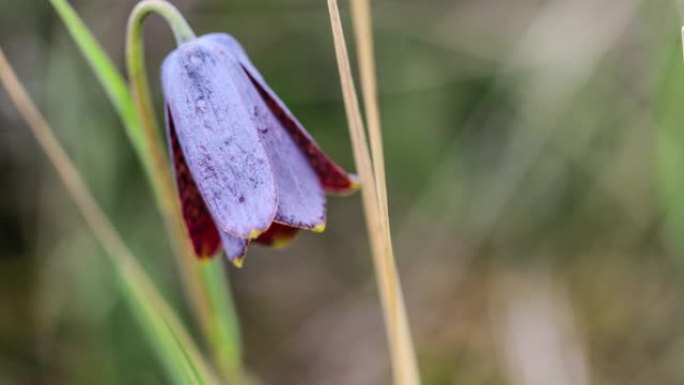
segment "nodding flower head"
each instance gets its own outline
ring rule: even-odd
[[[355,177],[345,172],[325,154],[281,100],[266,83],[237,41],[227,34],[209,34],[182,44],[167,56],[162,66],[162,82],[165,101],[168,138],[184,220],[196,254],[200,257],[212,256],[223,246],[226,256],[237,265],[241,265],[248,245],[251,241],[276,247],[286,245],[300,229],[323,231],[326,219],[326,193],[345,193],[358,188]]]

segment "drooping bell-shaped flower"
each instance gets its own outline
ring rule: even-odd
[[[182,44],[165,58],[162,69],[162,83],[166,106],[166,119],[169,143],[184,220],[196,253],[200,257],[210,256],[219,251],[222,244],[228,258],[238,265],[242,263],[248,244],[252,241],[272,246],[282,246],[294,237],[299,228],[322,232],[326,219],[326,193],[345,193],[358,188],[354,178],[328,158],[290,111],[266,83],[237,41],[227,34],[209,34]]]

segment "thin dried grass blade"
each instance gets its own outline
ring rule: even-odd
[[[142,325],[146,328],[160,358],[170,372],[174,380],[181,384],[218,384],[217,380],[187,332],[171,308],[161,296],[94,198],[48,124],[31,100],[0,48],[0,80],[36,139],[54,167],[83,217],[107,253],[119,274],[126,297],[139,315]]]

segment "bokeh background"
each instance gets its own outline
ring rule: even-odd
[[[684,378],[684,76],[680,40],[684,2],[663,0],[378,0],[373,2],[379,86],[384,127],[391,215],[396,250],[424,384],[488,385],[683,384]],[[4,92],[0,95],[0,384],[165,384],[169,382],[114,282],[112,268]],[[350,198],[330,198],[328,230],[323,234],[302,234],[291,247],[281,251],[252,247],[244,268],[229,271],[244,334],[247,367],[265,384],[389,384],[388,354],[358,193]],[[99,200],[143,263],[186,319],[191,319],[182,300],[177,271],[149,190],[112,107],[47,0],[0,0],[0,43]],[[353,166],[325,1],[310,0],[176,0],[196,32],[226,31],[240,39],[262,73],[332,157],[351,170]],[[74,6],[122,69],[125,20],[135,0],[72,0]],[[147,22],[146,36],[150,75],[159,101],[158,64],[174,45],[170,33],[158,18]],[[352,44],[347,2],[341,1],[345,25]]]

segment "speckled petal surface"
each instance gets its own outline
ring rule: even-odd
[[[278,188],[278,206],[274,220],[279,223],[301,228],[322,230],[325,224],[326,210],[326,198],[322,187],[316,174],[311,165],[293,139],[268,108],[247,75],[243,73],[234,79],[234,83],[238,89],[238,93],[251,112],[259,134],[263,142],[273,170]],[[232,58],[231,52],[223,53]]]
[[[219,229],[235,237],[245,239],[254,238],[269,227],[275,216],[278,205],[277,186],[271,165],[251,112],[244,105],[233,80],[242,75],[242,69],[236,61],[218,53],[215,45],[197,39],[180,46],[166,58],[162,67],[162,85],[170,113],[173,117],[179,144],[189,168],[200,192]]]
[[[237,58],[264,101],[273,114],[293,139],[311,164],[326,192],[331,193],[347,193],[358,189],[358,182],[356,177],[347,173],[324,153],[317,144],[283,102],[268,85],[261,74],[252,63],[240,43],[231,36],[223,33],[213,33],[202,36],[202,39],[210,40],[224,47],[226,51],[234,54]]]
[[[225,232],[220,232],[220,236],[224,249],[224,253],[229,260],[238,266],[241,266],[244,259],[249,241],[239,238],[233,236]],[[262,235],[269,231],[265,231]]]

